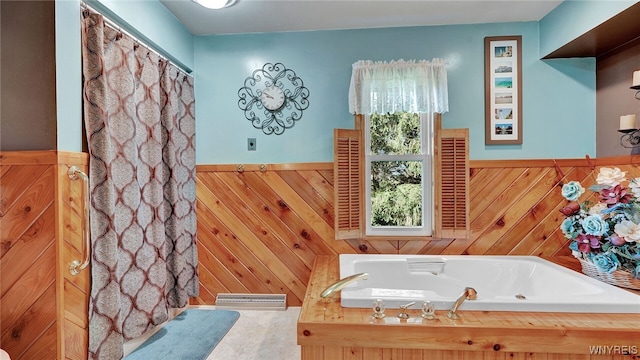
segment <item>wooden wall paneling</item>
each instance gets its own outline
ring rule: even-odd
[[[81,326],[74,322],[65,320],[63,334],[64,332],[65,352],[65,359],[87,359],[88,339],[88,330],[85,326]]]
[[[58,343],[57,330],[56,326],[51,326],[36,339],[34,339],[33,345],[18,358],[17,359],[34,360],[54,359],[55,358],[51,355],[56,353],[58,348]],[[12,355],[11,360],[16,359]]]
[[[207,228],[199,226],[198,231],[203,231],[203,241],[198,243],[208,258],[217,258],[216,262],[224,262],[219,265],[224,267],[245,286],[244,293],[249,289],[253,292],[260,293],[268,293],[269,290],[255,273],[245,266],[246,262],[240,261],[236,255],[226,247],[221,241],[217,241],[212,233]],[[210,272],[215,272],[214,267],[208,266],[207,269]],[[204,262],[208,264],[210,260]],[[229,291],[229,286],[225,288]],[[252,259],[255,261],[255,257]]]
[[[245,165],[245,172],[239,172],[231,165],[198,166],[198,221],[199,241],[219,261],[219,265],[229,269],[246,287],[248,292],[288,293],[289,305],[300,305],[303,295],[298,291],[308,283],[306,270],[300,266],[308,267],[309,260],[318,255],[354,253],[453,254],[474,254],[559,256],[568,255],[567,242],[558,227],[564,217],[558,210],[566,204],[560,193],[561,184],[574,180],[580,181],[586,187],[592,185],[601,166],[617,167],[628,172],[627,178],[640,176],[640,156],[605,159],[586,159],[479,161],[471,161],[469,186],[472,235],[471,239],[425,239],[417,240],[377,238],[334,240],[333,223],[329,217],[332,201],[333,172],[326,163],[268,165],[261,172],[259,166]],[[219,292],[215,272],[209,272],[210,297]],[[290,286],[292,278],[297,286]],[[202,288],[208,288],[209,284],[203,283]],[[198,303],[208,303],[199,298]]]
[[[83,238],[85,221],[84,216],[85,197],[90,194],[84,194],[84,184],[80,179],[72,180],[68,173],[71,166],[75,166],[89,176],[88,155],[81,153],[58,153],[56,193],[57,197],[56,201],[58,213],[56,217],[60,221],[57,233],[58,255],[57,283],[58,287],[58,313],[61,320],[58,324],[59,357],[67,359],[86,359],[88,355],[88,307],[89,309],[91,264],[77,275],[70,274],[69,265],[74,261],[83,261],[82,256],[84,244]]]
[[[319,214],[296,193],[281,177],[274,173],[270,172],[261,172],[256,174],[261,177],[273,190],[280,198],[283,203],[283,206],[295,212],[303,219],[326,241],[331,241],[334,248],[343,249],[340,251],[350,251],[345,244],[334,240],[334,234],[333,225],[326,222],[322,215]]]
[[[7,166],[3,162],[0,166],[4,169],[2,179],[2,202],[3,210],[0,216],[0,250],[0,277],[1,289],[0,330],[3,347],[14,359],[28,358],[22,356],[37,343],[49,327],[53,326],[55,335],[55,258],[55,227],[54,190],[51,185],[54,181],[54,171],[52,165],[41,165],[33,167],[16,164]]]
[[[196,304],[215,304],[216,293],[226,293],[231,292],[211,274],[209,265],[200,260],[200,254],[208,250],[204,247],[207,242],[213,242],[211,233],[208,230],[202,223],[200,217],[203,212],[197,207],[196,211],[198,212],[197,230],[198,242],[197,241],[199,261],[198,264],[199,286],[199,292],[198,296],[191,298],[189,303]],[[201,204],[198,200],[197,205]]]
[[[82,189],[81,181],[74,185],[68,177],[67,172],[71,163],[87,169],[88,159],[86,154],[66,153],[51,151],[22,151],[18,152],[0,152],[0,167],[2,196],[0,220],[2,249],[0,269],[2,279],[0,287],[1,307],[0,331],[3,346],[14,360],[27,359],[85,359],[88,345],[87,322],[89,281],[87,268],[83,276],[73,277],[68,273],[68,266],[73,258],[79,258],[78,250],[82,235],[81,202],[77,189]],[[76,328],[73,336],[65,336],[65,328]],[[65,354],[65,348],[74,349],[73,354]],[[74,342],[73,346],[67,344],[70,339]]]
[[[415,239],[417,240],[405,240],[399,241],[398,246],[398,254],[418,254],[422,252],[425,247],[429,245],[433,242],[437,242],[441,241],[447,243],[449,239],[425,240],[421,240]]]
[[[50,167],[21,192],[15,191],[19,196],[6,211],[0,220],[0,237],[2,244],[0,248],[3,253],[12,247],[13,241],[21,237],[24,232],[31,226],[54,201],[53,194],[53,189],[51,185],[54,181],[54,175],[51,167]],[[5,183],[3,178],[3,184],[8,187],[20,187],[24,185],[17,183]]]
[[[334,217],[333,200],[333,187],[328,187],[327,182],[323,180],[319,174],[309,171],[276,171],[275,173],[292,189],[321,217],[329,224],[333,221]]]
[[[69,158],[60,159],[57,169],[56,201],[58,212],[56,218],[60,219],[58,230],[58,270],[57,274],[58,294],[58,313],[63,320],[58,322],[58,328],[59,356],[68,359],[87,359],[89,341],[88,336],[88,314],[90,291],[90,282],[91,264],[78,275],[72,275],[69,270],[69,265],[75,260],[82,261],[83,246],[84,212],[84,197],[89,194],[84,194],[84,185],[82,181],[69,179],[68,171],[73,164],[88,175],[88,164],[73,156]]]
[[[31,187],[31,184],[41,177],[45,171],[49,170],[49,166],[45,165],[35,166],[21,166],[2,166],[3,171],[0,183],[0,216],[4,216],[7,211],[22,194],[25,191]]]
[[[451,360],[542,360],[620,360],[633,359],[633,356],[617,355],[597,355],[575,354],[535,353],[509,352],[496,352],[492,353],[473,351],[422,350],[411,350],[395,348],[367,348],[351,347],[347,348],[314,346],[302,346],[302,360],[337,360],[354,359],[373,360]]]
[[[308,357],[307,358],[319,359],[323,359],[325,358],[324,353],[324,347],[318,346],[310,346],[302,349],[301,350],[302,354],[301,355],[302,358]]]
[[[291,284],[301,284],[306,282],[310,274],[311,265],[307,265],[294,250],[293,246],[289,247],[284,242],[284,240],[270,230],[242,199],[238,197],[221,183],[216,175],[211,174],[208,176],[203,176],[202,180],[216,195],[226,207],[230,216],[237,222],[242,225],[242,229],[247,237],[253,238],[256,244],[265,248],[265,254],[269,254],[272,257],[271,262],[285,264],[288,271],[288,275],[280,274],[286,277]],[[303,294],[299,294],[300,299]]]
[[[55,238],[54,230],[55,228],[54,206],[49,206],[42,215],[18,238],[14,241],[0,263],[0,272],[2,275],[2,280],[0,283],[0,297],[4,297],[13,285],[21,281],[22,277],[31,269],[36,259],[40,258],[45,251],[50,248]]]
[[[363,359],[370,360],[383,360],[383,353],[380,349],[364,348],[362,350],[362,355]]]
[[[485,254],[490,255],[511,254],[515,255],[514,250],[520,244],[525,243],[529,244],[528,250],[521,247],[519,255],[528,255],[533,254],[534,250],[550,236],[548,235],[557,229],[564,216],[558,210],[567,203],[560,195],[561,184],[555,171],[550,170],[544,180],[544,186],[547,188],[545,193],[539,194],[529,202],[527,211],[521,215],[520,219],[487,250]]]
[[[510,173],[518,176],[501,178],[499,182],[496,184],[500,191],[497,193],[485,195],[493,201],[483,211],[472,218],[471,228],[472,236],[474,242],[483,235],[489,228],[495,224],[504,226],[504,221],[503,217],[506,212],[510,210],[511,206],[515,206],[517,202],[529,189],[532,183],[536,182],[543,174],[543,170],[536,168],[527,168],[523,169],[511,169]]]
[[[391,253],[397,253],[398,249],[398,240],[377,240],[370,238],[366,239],[361,239],[339,240],[337,241],[345,241],[353,249],[349,252],[358,253],[380,254]]]
[[[439,239],[435,240],[432,240],[425,243],[424,246],[415,254],[443,254],[445,250],[452,242],[457,241],[456,239]],[[403,247],[400,252],[402,254],[406,253]]]
[[[24,354],[33,348],[38,348],[37,342],[40,341],[40,338],[49,332],[51,328],[56,332],[56,317],[55,286],[53,282],[45,287],[45,292],[40,296],[36,298],[29,298],[30,306],[11,327],[9,332],[11,337],[3,336],[3,348],[14,358],[14,354],[16,359],[34,359]],[[54,358],[55,351],[48,354],[48,358]],[[4,340],[8,340],[5,344]],[[24,298],[23,301],[28,298]]]
[[[260,237],[252,232],[245,224],[240,221],[232,211],[228,208],[222,202],[205,184],[208,176],[202,175],[198,175],[196,186],[199,201],[205,206],[226,226],[233,230],[231,233],[233,237],[239,239],[260,261],[266,267],[270,269],[275,277],[277,277],[283,283],[293,296],[288,296],[288,300],[299,304],[303,298],[306,280],[302,281],[288,269],[287,264],[283,263],[281,259],[273,254],[267,245],[260,241]]]
[[[207,252],[210,246],[213,256],[225,256],[225,252],[219,253],[213,251],[218,248],[223,247],[231,256],[222,257],[222,262],[227,266],[233,267],[237,263],[245,267],[247,271],[255,277],[261,282],[262,286],[255,288],[251,288],[252,292],[258,293],[262,293],[263,287],[268,289],[267,293],[283,293],[294,296],[289,289],[260,259],[252,250],[232,233],[230,229],[207,208],[198,200],[198,239],[199,247],[207,247]],[[228,292],[228,289],[217,286],[210,286],[201,279],[201,284],[214,295],[220,292]],[[199,263],[200,268],[208,269],[208,264],[201,261]],[[209,276],[214,277],[214,273]]]
[[[514,182],[522,173],[522,169],[514,169],[483,169],[479,174],[490,175],[489,181],[483,177],[474,176],[470,178],[470,194],[471,198],[470,219],[475,220],[490,206],[497,196],[505,194],[510,184]],[[495,179],[500,179],[499,183]]]
[[[65,322],[62,326],[67,326],[67,323],[80,327],[86,331],[88,331],[88,320],[87,316],[88,304],[88,298],[86,290],[78,287],[74,284],[68,281],[64,281],[64,302],[65,308],[63,309]]]
[[[281,262],[286,263],[293,274],[298,274],[298,280],[305,282],[309,277],[312,265],[307,262],[312,261],[309,257],[304,255],[309,253],[302,251],[297,252],[293,242],[288,242],[289,238],[280,236],[271,229],[253,210],[250,206],[245,203],[243,199],[236,196],[231,189],[227,189],[217,194],[223,203],[229,204],[234,216],[241,222],[250,229],[250,232],[256,236],[258,241],[262,242],[269,250],[273,254],[279,258]],[[210,188],[216,188],[221,189],[225,185],[220,183],[219,178],[215,175],[203,178],[205,182],[208,180]]]
[[[262,210],[265,207],[256,207],[247,200],[256,196],[250,196],[246,197],[241,190],[247,188],[243,186],[238,189],[223,182],[217,177],[212,176],[212,180],[217,179],[217,188],[221,189],[226,187],[229,191],[225,191],[224,194],[228,195],[224,203],[230,203],[241,204],[235,212],[240,219],[247,224],[252,223],[255,228],[254,232],[260,234],[264,237],[262,241],[267,244],[270,244],[270,248],[274,254],[280,254],[287,258],[296,259],[289,266],[292,271],[303,276],[306,281],[313,265],[314,254],[301,246],[298,237],[287,228],[284,229],[282,221],[274,217],[270,217],[264,216]]]
[[[514,197],[513,203],[505,208],[499,219],[486,228],[481,234],[478,234],[478,238],[468,249],[469,254],[484,254],[503,238],[512,239],[511,231],[515,227],[531,208],[535,204],[555,186],[554,172],[548,169],[543,169],[537,177],[527,180],[516,180],[528,184],[518,193],[509,189],[506,193]]]
[[[506,254],[515,255],[536,255],[540,256],[547,255],[568,255],[570,252],[567,247],[567,241],[559,228],[561,223],[565,217],[558,211],[568,203],[561,195],[561,185],[569,181],[576,180],[586,185],[596,180],[590,167],[575,167],[564,170],[565,176],[558,184],[556,189],[543,198],[537,211],[544,212],[539,209],[549,208],[548,215],[540,220],[537,217],[529,220],[535,225],[526,233],[515,233],[515,237],[522,235],[519,242],[513,244]],[[581,202],[593,195],[588,191],[580,200]]]
[[[214,254],[205,247],[205,251],[199,252],[198,255],[200,264],[206,264],[205,269],[213,276],[215,273],[215,278],[223,285],[227,292],[236,293],[246,293],[250,291],[243,283],[245,279],[242,278],[241,274],[232,271],[231,266],[226,266],[218,259],[219,254]]]
[[[1,342],[3,349],[8,352],[13,359],[21,359],[23,352],[30,348],[55,320],[55,249],[52,243],[43,254],[32,264],[31,271],[24,274],[21,278],[2,298],[1,318],[2,330]]]
[[[241,174],[236,174],[226,173],[221,175],[225,181],[232,180],[242,183],[248,191],[244,192],[243,196],[247,198],[255,209],[261,211],[261,216],[272,225],[274,229],[285,237],[291,236],[295,241],[294,246],[298,249],[307,249],[315,254],[320,253],[336,253],[332,245],[334,239],[328,239],[322,235],[307,223],[306,219],[302,218],[299,214],[291,210],[272,188],[270,185],[254,172],[245,172]]]

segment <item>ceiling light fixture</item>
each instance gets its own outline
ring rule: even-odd
[[[193,1],[204,7],[211,9],[221,9],[232,6],[232,5],[236,3],[237,0],[191,0]]]

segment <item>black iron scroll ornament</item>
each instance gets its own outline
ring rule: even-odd
[[[300,120],[304,111],[309,107],[309,91],[303,84],[303,80],[292,70],[287,68],[281,63],[267,63],[260,69],[256,69],[251,76],[246,78],[243,85],[238,92],[239,97],[238,104],[239,108],[244,111],[245,118],[250,121],[255,128],[260,129],[267,135],[275,134],[280,136],[285,130],[293,127],[296,121]],[[280,102],[270,102],[274,93],[280,96]]]

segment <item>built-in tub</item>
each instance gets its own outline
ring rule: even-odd
[[[383,300],[387,308],[397,308],[411,302],[416,302],[415,308],[419,308],[421,303],[427,300],[434,304],[436,310],[449,310],[466,287],[473,287],[477,292],[477,300],[465,300],[459,310],[481,310],[537,312],[636,313],[640,313],[640,296],[592,278],[535,256],[477,256],[469,255],[447,256],[417,255],[360,255],[344,254],[340,256],[340,278],[363,272],[368,274],[367,280],[359,280],[344,287],[341,293],[341,306],[356,308],[371,308],[373,302],[378,299]]]

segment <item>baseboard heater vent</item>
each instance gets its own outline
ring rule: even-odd
[[[216,308],[241,309],[272,310],[286,310],[286,294],[251,294],[229,293],[219,293],[216,297]]]

